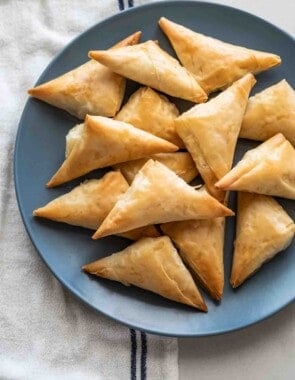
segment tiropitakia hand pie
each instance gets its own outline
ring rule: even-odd
[[[234,256],[230,282],[234,288],[242,284],[247,278],[253,274],[266,262],[273,258],[277,253],[282,251],[290,245],[294,236],[295,230],[295,226],[293,221],[280,205],[272,197],[262,195],[246,193],[238,193],[238,200],[237,225]]]
[[[206,184],[206,188],[211,195],[219,201],[223,203],[225,199],[226,193],[225,191],[217,189],[215,186],[215,184],[218,180],[216,176],[204,158],[203,154],[199,145],[196,139],[193,139],[191,135],[188,132],[185,138],[184,133],[181,135],[186,142],[186,146],[193,158],[197,168],[199,172]]]
[[[129,123],[138,128],[146,131],[171,142],[180,147],[183,147],[183,143],[176,132],[175,127],[175,119],[180,115],[175,105],[168,100],[164,95],[160,95],[149,87],[142,87],[132,94],[128,101],[122,108],[115,118],[116,120],[120,120]]]
[[[195,164],[188,152],[178,152],[174,153],[160,153],[149,157],[123,163],[118,164],[113,166],[115,169],[119,169],[126,179],[130,185],[138,172],[150,158],[160,162],[166,166],[184,180],[185,182],[190,183],[198,174]]]
[[[44,218],[73,225],[96,230],[114,206],[122,194],[128,190],[129,186],[122,174],[119,172],[108,172],[102,179],[92,179],[84,182],[69,192],[53,200],[43,207],[34,210],[33,215]],[[135,240],[144,237],[156,237],[160,235],[154,226],[148,226],[136,230],[130,231],[122,236]]]
[[[114,116],[121,106],[125,90],[126,79],[100,64],[96,60],[91,60],[63,75],[29,90],[28,93],[32,96],[64,110],[81,119],[85,118],[86,114],[106,116]],[[141,32],[136,32],[110,49],[136,44],[140,40]]]
[[[95,239],[112,234],[116,234],[147,225],[181,220],[200,219],[205,219],[223,216],[230,216],[234,213],[208,194],[204,189],[196,190],[185,182],[172,171],[162,164],[151,159],[142,168],[135,177],[130,187],[127,191],[119,200],[96,232],[93,237]]]
[[[278,133],[282,133],[295,147],[295,90],[288,84],[286,80],[283,80],[278,83],[267,88],[254,96],[249,98],[240,133],[240,137],[250,139],[261,141],[264,141]]]
[[[165,235],[169,236],[176,245],[183,260],[191,270],[191,272],[210,295],[217,300],[221,300],[223,294],[224,280],[223,250],[224,242],[224,236],[225,218],[215,218],[204,220],[195,220],[167,223],[160,226]]]
[[[242,78],[235,82],[227,89],[206,103],[197,105],[181,115],[176,121],[176,129],[195,162],[198,169],[210,193],[218,198],[220,194],[216,194],[216,189],[213,185],[231,169],[236,145],[240,130],[250,91],[256,81],[252,74],[247,74]]]
[[[219,181],[216,184],[216,188],[224,190],[235,190],[282,197],[291,199],[295,199],[295,151],[292,145],[285,138],[282,134],[277,134],[254,149],[248,151],[237,165]]]
[[[132,46],[128,46],[112,50],[100,51],[90,51],[88,56],[108,67],[113,71],[123,76],[172,96],[198,103],[203,102],[207,100],[207,96],[196,80],[195,76],[182,67],[177,60],[161,49],[157,43],[151,40],[143,43]]]
[[[182,262],[176,250],[168,237],[163,237],[155,238],[148,238],[142,239],[123,250],[84,266],[83,270],[97,276],[120,282],[127,286],[132,285],[151,291],[171,300],[183,303],[203,311],[207,311],[207,307],[190,274]]]
[[[208,93],[226,87],[246,74],[251,73],[255,74],[264,71],[280,64],[282,59],[277,55],[271,53],[254,50],[243,47],[230,44],[222,41],[193,31],[162,17],[159,22],[160,27],[167,36],[183,66],[195,75],[202,88]]]
[[[95,169],[101,168],[113,165],[118,163],[136,159],[160,152],[173,152],[178,150],[178,147],[167,141],[134,127],[130,124],[104,117],[87,115],[84,124],[80,125],[72,132],[67,140],[68,145],[66,159],[58,170],[47,184],[48,187],[53,187],[81,176]]]

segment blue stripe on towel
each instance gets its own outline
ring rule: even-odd
[[[136,354],[137,346],[136,337],[136,333],[134,329],[130,329],[131,347],[131,380],[136,380]]]
[[[129,7],[133,7],[134,5],[134,4],[133,0],[128,0],[128,5]]]
[[[120,12],[122,10],[124,10],[124,0],[118,0],[118,4]]]
[[[146,333],[142,332],[141,333],[141,344],[142,342],[141,351],[141,380],[146,380],[146,372],[147,352],[147,338]]]

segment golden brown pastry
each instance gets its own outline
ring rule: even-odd
[[[149,237],[153,238],[161,236],[161,235],[157,229],[154,225],[150,225],[141,227],[122,233],[116,234],[119,236],[132,240],[136,241],[140,239],[145,237]]]
[[[179,63],[176,59],[160,48],[156,42],[150,40],[143,43],[132,46],[128,46],[112,50],[100,51],[90,51],[88,56],[108,67],[113,71],[123,76],[172,96],[192,101],[197,103],[207,101],[207,95],[199,85],[195,77],[183,67]]]
[[[195,164],[188,152],[177,152],[175,153],[160,153],[149,157],[123,163],[118,164],[113,166],[115,169],[119,169],[127,180],[129,184],[131,184],[135,176],[145,163],[151,158],[163,164],[173,171],[186,182],[190,183],[198,174]]]
[[[164,95],[160,95],[149,87],[142,87],[132,94],[128,101],[116,116],[115,119],[129,123],[138,128],[146,131],[166,140],[171,142],[179,147],[183,147],[183,143],[176,132],[175,127],[175,119],[180,115],[175,105],[168,100]]]
[[[247,74],[242,78],[235,82],[230,87],[208,102],[204,104],[200,104],[195,106],[176,119],[176,130],[191,154],[202,177],[210,193],[218,199],[223,201],[224,193],[216,192],[215,183],[221,178],[231,169],[236,145],[240,130],[250,91],[256,81],[252,74]]]
[[[251,192],[262,194],[282,197],[286,198],[295,199],[295,151],[292,145],[285,138],[282,134],[277,134],[254,149],[248,151],[236,166],[220,180],[216,184],[216,188],[224,190],[231,190]]]
[[[147,225],[180,220],[203,219],[233,215],[233,212],[220,203],[214,198],[209,195],[204,189],[196,190],[185,182],[172,171],[162,164],[151,159],[143,166],[134,179],[130,187],[127,191],[119,200],[96,232],[93,237],[95,239],[112,234],[116,234]]]
[[[119,75],[114,73],[109,69],[94,60],[90,60],[84,64],[65,74],[29,90],[28,93],[32,96],[64,110],[81,119],[85,118],[86,114],[106,116],[114,116],[119,109],[124,96],[126,79]],[[113,47],[112,49],[135,44],[139,41],[142,32],[136,32]]]
[[[71,225],[84,227],[89,229],[96,230],[114,206],[122,194],[128,190],[129,186],[122,174],[119,172],[109,172],[100,179],[92,179],[84,182],[69,192],[57,198],[40,208],[34,210],[33,215],[60,222],[66,223]],[[148,226],[136,230],[130,231],[122,236],[130,238],[132,240],[137,240],[142,237],[156,237],[160,235],[154,226]]]
[[[281,58],[277,55],[261,51],[253,50],[223,42],[219,40],[193,31],[162,17],[159,22],[160,27],[167,36],[183,66],[195,75],[202,88],[208,93],[226,87],[249,72],[256,74],[281,64]]]
[[[264,141],[278,133],[282,133],[295,147],[295,90],[288,84],[286,80],[283,80],[278,83],[267,88],[254,96],[249,98],[248,105],[244,117],[240,133],[240,137],[261,141]]]
[[[84,266],[83,270],[97,276],[120,282],[127,286],[132,285],[151,291],[171,300],[183,303],[203,311],[207,311],[207,307],[190,274],[182,262],[176,250],[168,237],[165,236],[157,238],[148,238],[142,239],[123,250]]]
[[[162,224],[161,228],[165,235],[169,236],[176,245],[183,260],[191,270],[191,272],[197,279],[200,283],[209,293],[213,299],[221,300],[223,292],[224,282],[223,250],[224,242],[224,234],[225,218],[213,218],[215,219],[185,221]]]
[[[289,246],[294,236],[295,230],[295,226],[292,220],[284,210],[272,197],[261,195],[245,193],[238,193],[238,216],[234,256],[230,283],[235,288],[242,284],[247,278],[253,274],[266,262],[273,258],[276,254]]]
[[[178,147],[167,141],[134,127],[130,124],[104,117],[87,115],[83,125],[78,125],[75,130],[71,132],[67,140],[66,159],[58,170],[47,184],[48,187],[53,187],[76,178],[93,170],[113,165],[117,163],[136,159],[160,152],[173,152],[179,149]]]

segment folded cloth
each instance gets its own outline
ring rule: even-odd
[[[0,81],[1,85],[0,98],[1,109],[0,148],[0,264],[1,268],[0,287],[0,378],[25,380],[68,379],[74,380],[109,379],[174,379],[178,379],[177,348],[177,340],[152,336],[128,328],[112,321],[86,307],[61,286],[45,266],[34,249],[24,229],[15,199],[13,176],[13,154],[15,137],[20,114],[27,97],[26,90],[34,84],[40,74],[56,53],[68,43],[71,39],[90,26],[122,9],[136,5],[136,1],[126,0],[89,0],[85,1],[77,0],[2,0],[0,4]]]

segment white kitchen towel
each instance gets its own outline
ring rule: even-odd
[[[52,379],[56,380],[129,379],[178,379],[178,357],[177,340],[147,335],[138,331],[130,330],[92,311],[78,301],[60,285],[41,261],[26,233],[22,223],[16,202],[13,179],[13,151],[18,122],[27,97],[26,90],[34,84],[41,73],[57,52],[82,31],[109,16],[137,4],[134,0],[0,0],[0,108],[0,308],[0,380],[41,380]]]

